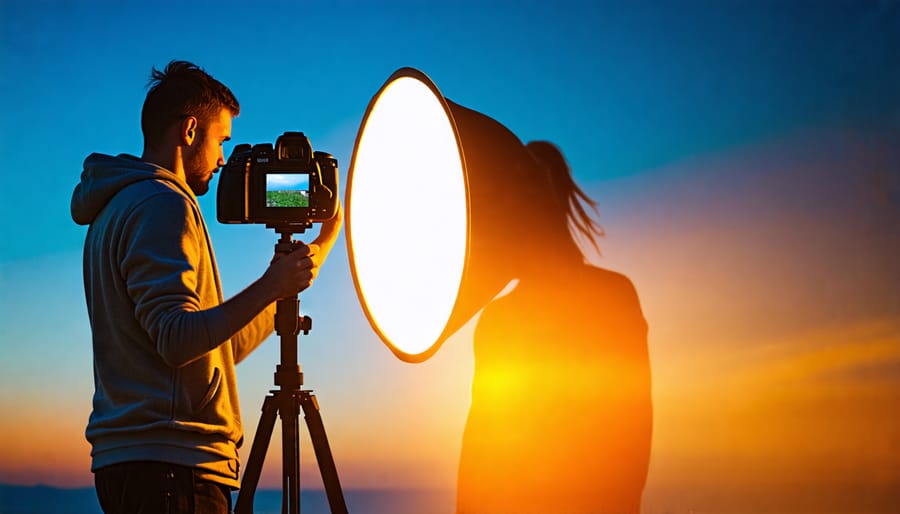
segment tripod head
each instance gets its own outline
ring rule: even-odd
[[[292,240],[294,234],[303,234],[307,228],[311,228],[312,223],[304,224],[267,224],[266,227],[273,229],[281,236],[275,246],[275,253],[280,254],[285,254],[290,253],[296,249],[302,242]]]

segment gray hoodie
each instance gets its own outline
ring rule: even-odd
[[[143,460],[162,461],[199,468],[205,477],[233,487],[238,487],[238,447],[241,443],[242,433],[234,365],[256,348],[273,330],[274,304],[236,334],[230,333],[219,305],[223,300],[213,250],[197,200],[185,181],[170,171],[127,155],[112,156],[92,154],[85,160],[83,174],[72,196],[71,213],[76,224],[89,225],[84,248],[84,285],[93,338],[95,393],[86,435],[92,446],[92,471],[114,463]]]

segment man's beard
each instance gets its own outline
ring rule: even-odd
[[[205,180],[206,173],[203,169],[202,155],[199,152],[195,154],[189,155],[185,163],[185,179],[189,186],[196,196],[201,196],[208,192],[209,188],[209,180]]]
[[[208,192],[209,188],[209,181],[206,181],[198,177],[194,177],[192,180],[190,177],[187,181],[189,186],[196,196],[201,196]]]

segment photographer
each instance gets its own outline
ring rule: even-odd
[[[81,180],[73,193],[71,211],[75,223],[89,225],[84,248],[84,284],[93,342],[95,390],[86,436],[92,446],[92,466],[98,498],[105,513],[229,513],[231,506],[230,491],[239,486],[238,448],[243,438],[234,365],[255,349],[273,330],[274,300],[294,296],[311,285],[340,231],[340,213],[323,225],[317,240],[273,261],[261,277],[231,299],[224,301],[211,242],[196,197],[207,193],[212,176],[225,163],[222,144],[230,139],[232,118],[239,114],[239,103],[228,88],[191,63],[172,60],[162,72],[154,69],[142,111],[143,156],[91,154],[85,161]]]

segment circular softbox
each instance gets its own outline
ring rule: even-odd
[[[513,220],[524,212],[514,195],[507,194],[504,185],[515,179],[518,170],[528,162],[527,152],[516,136],[493,119],[447,100],[424,72],[404,67],[393,74],[370,101],[358,131],[349,172],[345,203],[347,245],[354,284],[363,310],[376,333],[402,361],[419,362],[429,358],[448,337],[468,321],[514,277],[503,267],[509,255],[507,240]]]

